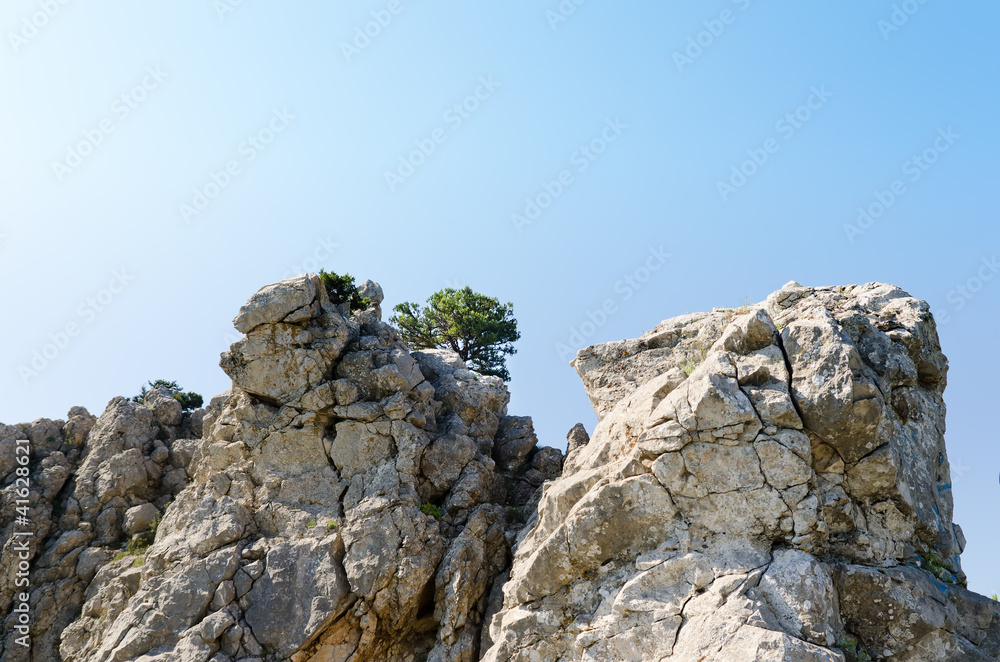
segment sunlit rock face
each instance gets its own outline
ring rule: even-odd
[[[179,662],[518,662],[989,661],[1000,655],[999,604],[963,588],[961,529],[953,523],[942,397],[948,370],[927,305],[889,284],[810,289],[791,282],[760,304],[669,319],[641,338],[588,347],[573,361],[600,421],[591,435],[579,424],[567,436],[567,456],[539,444],[530,417],[508,415],[505,383],[473,372],[450,350],[409,351],[381,318],[382,290],[370,280],[359,288],[372,303],[363,311],[332,303],[318,278],[306,274],[261,288],[240,310],[233,324],[243,336],[220,358],[233,386],[203,409],[185,412],[168,391],[153,389],[140,403],[115,397],[100,418],[74,407],[66,418],[0,427],[0,601],[6,633],[17,633],[21,554],[30,558],[31,649],[7,636],[0,643],[0,662],[29,660]],[[20,492],[18,448],[30,446],[30,490]],[[25,543],[15,535],[23,501],[35,534]]]
[[[381,318],[382,288],[369,281],[360,286],[372,305],[361,311],[333,304],[316,276],[304,275],[262,288],[242,307],[233,324],[243,335],[220,359],[234,386],[201,410],[186,414],[167,393],[151,393],[142,404],[116,397],[99,420],[80,409],[66,421],[42,421],[0,430],[4,450],[29,437],[33,442],[33,518],[45,525],[32,542],[33,659],[88,661],[373,660],[477,660],[490,592],[509,564],[513,539],[540,496],[540,485],[560,472],[563,456],[554,448],[539,449],[530,418],[507,416],[508,391],[501,379],[478,375],[449,351],[410,352]],[[4,548],[0,595],[9,624],[12,620],[18,554],[10,538]],[[0,522],[10,536],[16,463],[3,464],[4,508]],[[28,660],[29,651],[5,639],[0,660]],[[144,552],[119,551],[128,542],[152,545]]]
[[[570,453],[561,478],[546,485],[536,515],[519,536],[509,581],[503,587],[502,607],[492,619],[486,661],[658,661],[853,660],[993,660],[1000,650],[1000,610],[996,603],[966,591],[959,560],[964,540],[952,517],[951,485],[944,441],[946,363],[927,304],[888,284],[810,289],[791,282],[759,304],[669,319],[641,338],[587,347],[574,362],[600,421],[591,439]]]

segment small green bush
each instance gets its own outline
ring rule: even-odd
[[[929,572],[942,581],[948,583],[957,584],[961,583],[955,575],[947,569],[941,556],[934,550],[928,550],[918,556],[918,566]]]
[[[203,396],[194,392],[184,392],[176,381],[171,381],[158,379],[147,382],[149,387],[142,386],[139,394],[132,397],[131,401],[139,403],[143,403],[147,394],[152,390],[159,388],[165,389],[169,391],[171,396],[181,404],[183,410],[190,410],[200,408],[203,404]]]
[[[159,379],[147,382],[149,389],[145,385],[141,387],[140,395],[133,396],[132,401],[137,402],[142,402],[147,392],[157,388],[163,388],[174,392],[182,390],[180,388],[176,381],[171,381]]]
[[[147,531],[134,535],[128,542],[125,548],[116,554],[113,560],[117,561],[130,556],[134,558],[132,565],[136,567],[142,566],[144,561],[143,557],[145,553],[155,540],[155,535],[162,518],[157,516],[151,523]],[[164,507],[164,511],[170,503],[169,502]]]
[[[321,269],[319,275],[332,303],[338,304],[349,303],[350,310],[364,309],[370,306],[371,300],[367,297],[361,297],[358,292],[354,277],[349,274],[339,275],[334,272],[327,272]]]
[[[840,639],[836,646],[843,651],[848,662],[872,662],[872,658],[864,649],[859,647],[858,641],[854,638],[849,636]]]
[[[134,535],[128,542],[125,548],[113,557],[114,562],[130,556],[137,558],[133,562],[133,567],[137,567],[142,565],[142,557],[149,548],[154,540],[156,527],[160,519],[157,519],[150,527],[150,531]]]
[[[317,521],[315,520],[310,520],[306,522],[306,527],[309,528],[313,528],[317,525]]]
[[[180,402],[183,410],[191,410],[199,408],[203,405],[203,397],[199,394],[192,392],[183,392],[181,393],[173,394],[172,397]]]
[[[331,519],[327,521],[327,530],[330,531],[336,530],[339,526],[339,525],[336,521],[336,520]]]
[[[420,511],[427,515],[433,516],[436,519],[441,519],[444,514],[442,510],[437,506],[430,503],[425,503],[419,507]]]
[[[142,554],[134,554],[125,550],[123,550],[114,557],[113,561],[118,561],[124,558],[132,557],[132,567],[141,567],[144,563],[144,558]]]
[[[133,555],[139,555],[144,554],[151,544],[153,539],[153,535],[142,533],[135,536],[129,541],[126,550]]]

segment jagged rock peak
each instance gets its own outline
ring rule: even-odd
[[[508,392],[501,379],[475,374],[451,351],[410,352],[381,318],[382,288],[369,280],[359,288],[371,303],[364,311],[333,304],[317,276],[304,274],[260,289],[240,310],[233,324],[244,336],[222,355],[220,365],[233,381],[232,388],[195,413],[182,413],[169,395],[152,390],[141,404],[116,397],[99,419],[73,410],[69,420],[0,427],[0,449],[28,436],[33,442],[33,519],[43,523],[30,549],[34,659],[81,661],[199,662],[305,660],[340,661],[475,660],[481,651],[481,634],[518,532],[533,511],[543,483],[560,472],[563,458],[557,449],[538,447],[530,417],[507,416]],[[7,624],[12,623],[17,550],[6,545],[0,592]],[[8,540],[13,523],[14,465],[1,464],[4,495],[0,521]],[[1,661],[28,659],[28,650],[5,642]]]

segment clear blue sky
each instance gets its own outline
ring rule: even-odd
[[[512,413],[533,415],[542,443],[559,446],[572,424],[596,422],[561,344],[635,337],[669,316],[761,299],[791,279],[813,286],[886,280],[928,300],[942,321],[941,340],[952,364],[947,395],[956,514],[970,541],[963,559],[974,590],[1000,592],[995,519],[1000,453],[995,426],[999,281],[985,266],[998,252],[997,3],[902,2],[895,18],[892,2],[765,3],[756,0],[672,3],[588,1],[561,17],[558,1],[521,3],[315,2],[75,2],[9,0],[2,11],[0,57],[0,264],[3,349],[0,421],[60,416],[79,403],[99,414],[111,396],[134,393],[147,379],[166,378],[209,396],[228,387],[217,358],[235,337],[230,322],[244,300],[262,285],[319,266],[382,282],[390,306],[457,283],[513,301],[523,335],[511,366]],[[65,340],[39,374],[23,378],[18,372],[50,338]],[[580,327],[609,298],[615,312],[599,325]],[[859,206],[883,213],[858,225]]]

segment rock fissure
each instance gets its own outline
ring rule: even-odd
[[[788,355],[783,342],[781,333],[780,331],[775,334],[775,341],[777,346],[781,352],[784,361],[787,374],[787,378],[786,383],[790,397],[791,403],[796,413],[803,422],[806,420],[795,396],[795,392],[793,388],[794,369]]]

